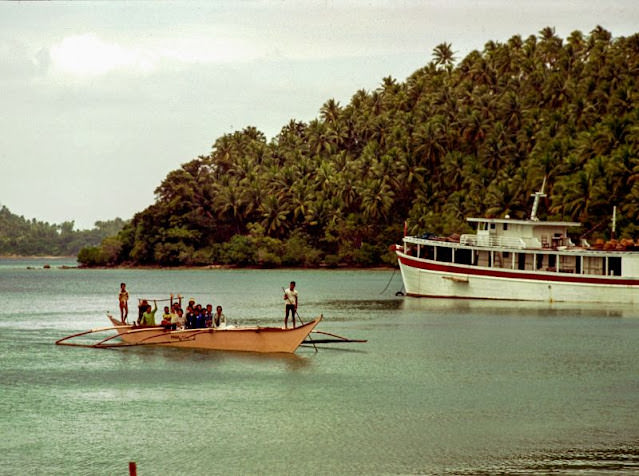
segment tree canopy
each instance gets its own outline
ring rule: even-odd
[[[433,59],[402,82],[390,76],[383,78],[377,90],[357,90],[347,105],[330,98],[319,109],[319,117],[307,123],[291,119],[271,141],[253,126],[217,138],[209,154],[196,158],[169,173],[156,190],[156,203],[136,214],[120,233],[101,245],[117,251],[109,260],[114,263],[175,265],[221,263],[270,266],[287,265],[345,264],[365,266],[393,262],[387,246],[400,238],[407,219],[410,232],[427,231],[444,234],[467,231],[467,216],[499,216],[524,217],[529,213],[532,194],[547,176],[547,196],[539,214],[544,218],[582,221],[586,230],[607,234],[613,204],[618,206],[618,235],[635,236],[639,214],[639,35],[616,38],[599,26],[586,36],[577,30],[562,40],[550,26],[526,38],[516,35],[504,43],[489,41],[456,63],[452,44],[442,43],[433,50]]]
[[[63,256],[74,256],[84,247],[104,244],[104,240],[111,236],[116,235],[123,227],[125,223],[122,219],[118,218],[108,221],[97,221],[93,230],[74,230],[74,221],[68,221],[58,224],[51,224],[33,219],[29,220],[12,213],[6,206],[1,206],[0,211],[0,255],[15,255],[19,256],[40,255]]]

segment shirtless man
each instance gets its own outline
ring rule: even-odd
[[[129,294],[126,288],[126,284],[122,282],[120,286],[119,299],[119,305],[121,316],[121,320],[123,324],[126,324],[126,320],[128,316],[128,306]]]

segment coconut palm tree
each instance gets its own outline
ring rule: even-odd
[[[437,45],[433,50],[433,59],[436,66],[441,66],[445,68],[450,70],[455,60],[454,53],[452,49],[452,44],[443,42]]]

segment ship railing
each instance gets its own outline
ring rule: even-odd
[[[473,234],[462,234],[460,237],[460,243],[461,245],[472,246],[477,246],[477,235]]]
[[[495,247],[520,249],[531,248],[540,248],[541,244],[538,239],[534,238],[509,237],[471,234],[463,234],[460,238],[460,244],[468,246]]]

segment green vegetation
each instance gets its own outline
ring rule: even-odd
[[[95,223],[95,229],[79,231],[74,230],[74,222],[65,222],[59,225],[34,220],[28,220],[23,217],[12,214],[6,206],[1,206],[0,211],[0,255],[11,255],[26,256],[35,255],[68,256],[76,255],[83,247],[100,245],[102,243],[101,247],[108,247],[108,242],[119,241],[115,238],[106,238],[116,234],[124,227],[124,221],[118,218],[111,221],[99,221]]]
[[[450,43],[435,47],[432,61],[402,82],[386,76],[376,91],[357,91],[345,107],[331,98],[321,107],[319,118],[307,123],[291,120],[271,142],[253,126],[218,138],[209,155],[196,158],[169,174],[156,190],[156,202],[133,218],[118,235],[105,240],[100,247],[82,251],[80,260],[89,265],[97,262],[170,265],[219,263],[272,266],[288,265],[305,266],[345,264],[367,266],[394,261],[387,247],[402,236],[404,220],[408,220],[410,232],[428,231],[445,234],[467,231],[466,216],[498,216],[525,217],[530,209],[532,194],[548,176],[547,197],[539,213],[544,218],[577,220],[596,233],[607,233],[613,204],[618,206],[618,235],[635,235],[639,210],[639,35],[617,39],[599,26],[587,36],[576,30],[564,41],[550,27],[525,39],[515,35],[504,44],[492,41],[456,63]]]

